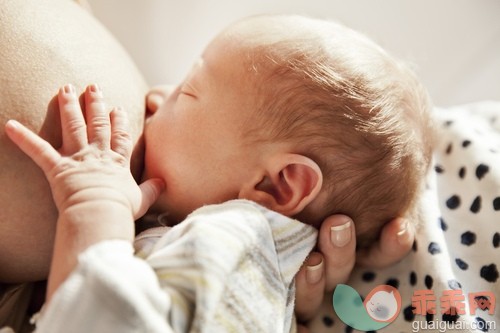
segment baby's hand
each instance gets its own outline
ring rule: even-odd
[[[158,197],[164,186],[162,180],[148,180],[138,187],[130,171],[130,160],[132,149],[132,141],[128,131],[128,115],[118,107],[109,114],[105,110],[102,93],[95,84],[85,90],[85,117],[80,107],[75,90],[70,84],[60,89],[58,97],[62,129],[63,144],[59,150],[54,149],[50,144],[17,122],[10,120],[6,125],[6,133],[43,171],[48,179],[59,214],[47,294],[48,300],[76,265],[78,255],[90,246],[103,240],[118,239],[132,241],[134,234],[134,220],[144,214],[149,207]]]
[[[132,149],[132,141],[128,131],[128,120],[126,112],[119,108],[114,108],[109,115],[105,108],[102,93],[97,85],[89,86],[85,93],[85,118],[81,110],[74,87],[69,85],[60,89],[58,96],[62,129],[63,144],[61,148],[57,151],[48,143],[15,121],[9,121],[6,126],[7,134],[44,172],[50,184],[55,202],[60,214],[79,207],[89,209],[98,205],[110,206],[121,205],[135,218],[142,216],[160,193],[161,185],[156,181],[147,181],[139,187],[135,182],[130,172],[130,160]]]

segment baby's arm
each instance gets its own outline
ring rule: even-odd
[[[50,144],[17,122],[11,120],[6,125],[6,133],[43,171],[49,182],[56,205],[59,213],[54,251],[49,278],[48,299],[76,265],[77,256],[91,245],[107,239],[122,239],[132,242],[134,235],[134,220],[143,214],[156,199],[164,185],[160,180],[149,180],[138,187],[130,171],[130,161],[132,149],[132,141],[128,131],[128,121],[126,113],[120,109],[115,109],[108,114],[103,103],[102,93],[96,85],[89,86],[85,92],[85,117],[81,110],[75,90],[70,84],[60,89],[58,96],[61,116],[63,143],[59,150],[54,149]]]

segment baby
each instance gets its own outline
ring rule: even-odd
[[[67,86],[59,93],[64,144],[59,152],[18,124],[10,122],[6,129],[11,139],[39,165],[47,176],[60,214],[49,284],[48,297],[71,282],[74,291],[75,276],[86,277],[90,268],[84,262],[113,252],[103,246],[123,250],[123,246],[103,241],[120,239],[129,244],[133,238],[133,221],[149,209],[166,214],[173,223],[184,221],[165,236],[146,261],[153,268],[162,289],[169,297],[171,309],[159,300],[157,293],[139,290],[155,300],[153,309],[174,328],[186,329],[190,320],[202,325],[215,318],[199,317],[213,312],[209,303],[174,290],[190,290],[188,285],[176,286],[165,272],[172,254],[164,256],[164,263],[157,267],[163,249],[171,249],[174,242],[186,235],[207,210],[199,207],[240,199],[250,200],[262,206],[243,201],[231,201],[227,210],[245,211],[231,228],[248,223],[258,229],[267,228],[261,223],[253,222],[252,215],[269,222],[270,233],[259,233],[267,257],[277,256],[273,281],[283,283],[283,293],[273,298],[260,291],[268,303],[285,305],[286,313],[277,314],[267,328],[279,327],[285,331],[291,327],[290,309],[293,305],[293,275],[314,245],[313,229],[283,216],[293,217],[317,228],[325,217],[335,213],[350,215],[357,224],[358,245],[366,246],[376,239],[383,224],[396,217],[411,214],[429,164],[431,152],[431,129],[427,96],[411,72],[366,38],[335,23],[292,16],[267,16],[246,19],[229,27],[211,42],[186,79],[167,100],[147,121],[145,132],[145,150],[144,183],[138,188],[128,170],[131,151],[125,115],[119,108],[113,111],[109,123],[98,87],[93,85],[86,93],[86,121],[80,113],[74,88]],[[67,297],[54,297],[47,307],[45,325],[54,325],[55,313],[72,310]],[[87,308],[102,314],[112,310],[93,299],[88,300],[96,289],[81,288],[86,296]],[[285,225],[295,238],[293,243],[281,248],[276,240]],[[294,265],[278,264],[287,260],[291,244],[297,246]],[[184,308],[203,306],[203,314],[193,311],[176,311],[172,301]],[[246,244],[234,253],[254,252],[259,243]],[[227,268],[233,277],[249,271],[239,266]],[[57,328],[42,325],[42,330],[56,332]],[[256,259],[244,257],[251,267]],[[140,323],[155,323],[154,316]],[[203,253],[192,252],[198,262]],[[135,318],[145,318],[143,313],[134,313]],[[212,209],[225,211],[223,204]],[[232,286],[229,278],[222,285]],[[253,311],[268,309],[257,306]],[[270,307],[280,312],[281,306]],[[223,308],[232,302],[226,299]],[[214,228],[225,227],[211,223]],[[143,274],[150,281],[152,275]]]
[[[168,187],[152,208],[160,212],[168,212],[171,219],[178,223],[197,207],[236,198],[250,199],[270,209],[317,227],[329,214],[340,213],[348,215],[357,223],[358,246],[365,246],[376,239],[383,224],[398,216],[408,216],[413,208],[431,156],[431,130],[427,94],[410,71],[365,37],[336,23],[293,17],[258,17],[239,22],[220,34],[208,47],[185,80],[146,124],[145,179],[156,177],[164,179]]]

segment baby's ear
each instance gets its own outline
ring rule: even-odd
[[[279,155],[268,161],[264,172],[256,181],[246,184],[239,194],[239,198],[251,200],[256,202],[270,209],[287,216],[293,216],[301,212],[309,203],[315,199],[321,190],[323,178],[322,173],[319,167],[314,161],[309,158],[299,154],[291,154],[287,153]]]

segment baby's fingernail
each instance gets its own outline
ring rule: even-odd
[[[338,247],[342,247],[346,245],[351,239],[351,221],[350,221],[338,226],[332,226],[331,229],[331,241],[334,246]]]
[[[321,279],[323,275],[323,260],[318,264],[309,266],[306,266],[306,279],[309,284],[314,284],[318,283]]]
[[[66,95],[67,94],[75,94],[75,89],[73,85],[72,84],[68,84],[63,87],[63,90]]]
[[[101,93],[101,91],[100,87],[96,84],[91,84],[89,88],[91,92],[96,93]]]

